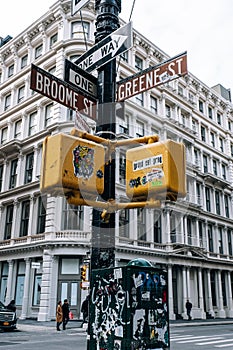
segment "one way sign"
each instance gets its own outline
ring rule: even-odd
[[[129,23],[115,31],[95,45],[88,51],[77,59],[74,63],[84,70],[90,72],[106,63],[111,60],[118,55],[126,51],[131,48],[133,44],[132,33],[132,22]]]

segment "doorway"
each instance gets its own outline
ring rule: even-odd
[[[74,280],[72,281],[63,280],[59,281],[58,295],[58,299],[62,301],[63,304],[64,300],[64,299],[68,299],[70,310],[73,314],[74,315],[74,319],[79,319],[80,317],[80,308],[81,298],[80,285],[80,281],[76,281]]]

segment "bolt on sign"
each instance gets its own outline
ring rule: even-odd
[[[122,80],[117,83],[117,101],[123,101],[131,97],[167,82],[178,78],[188,73],[187,66],[187,53],[185,52],[168,60],[160,64],[153,67],[150,67],[134,75]]]
[[[156,198],[157,199],[165,199],[176,200],[178,195],[180,197],[185,197],[186,193],[186,171],[185,148],[183,144],[171,140],[167,140],[163,142],[158,142],[138,147],[131,149],[126,152],[126,193],[128,197],[138,200],[147,200]]]
[[[73,110],[80,110],[84,114],[88,116],[93,119],[96,119],[96,110],[95,106],[97,102],[96,99],[84,94],[84,92],[79,90],[46,71],[32,64],[31,69],[31,77],[30,88],[35,91]]]
[[[102,194],[104,190],[104,174],[105,150],[103,146],[87,140],[82,139],[69,135],[60,133],[55,135],[46,137],[43,144],[42,166],[40,186],[41,192],[48,193],[55,196],[64,196],[71,193],[75,195],[93,194],[95,198],[98,194]]]

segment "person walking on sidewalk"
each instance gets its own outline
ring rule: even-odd
[[[89,301],[89,295],[87,295],[85,300],[83,302],[81,307],[81,311],[83,314],[83,323],[89,322],[88,321]]]
[[[192,304],[188,299],[186,303],[186,308],[187,312],[188,320],[191,320],[191,316]]]
[[[56,315],[56,325],[57,331],[58,331],[62,330],[60,328],[60,326],[63,320],[62,302],[60,300],[57,304]]]
[[[69,312],[70,312],[69,308],[69,304],[67,299],[64,299],[64,302],[62,306],[63,318],[63,330],[67,329],[66,328],[66,326],[69,320]]]

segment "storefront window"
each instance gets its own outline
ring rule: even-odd
[[[24,292],[25,273],[25,262],[21,261],[23,262],[19,262],[18,269],[17,277],[16,282],[16,294],[15,298],[16,302],[16,305],[22,305],[23,298]]]
[[[40,303],[41,286],[42,278],[41,274],[36,274],[35,277],[34,282],[34,286],[33,301],[33,305],[39,305]]]
[[[0,299],[4,304],[5,302],[7,290],[7,286],[8,272],[8,263],[3,263],[2,266],[1,276],[0,285]]]

